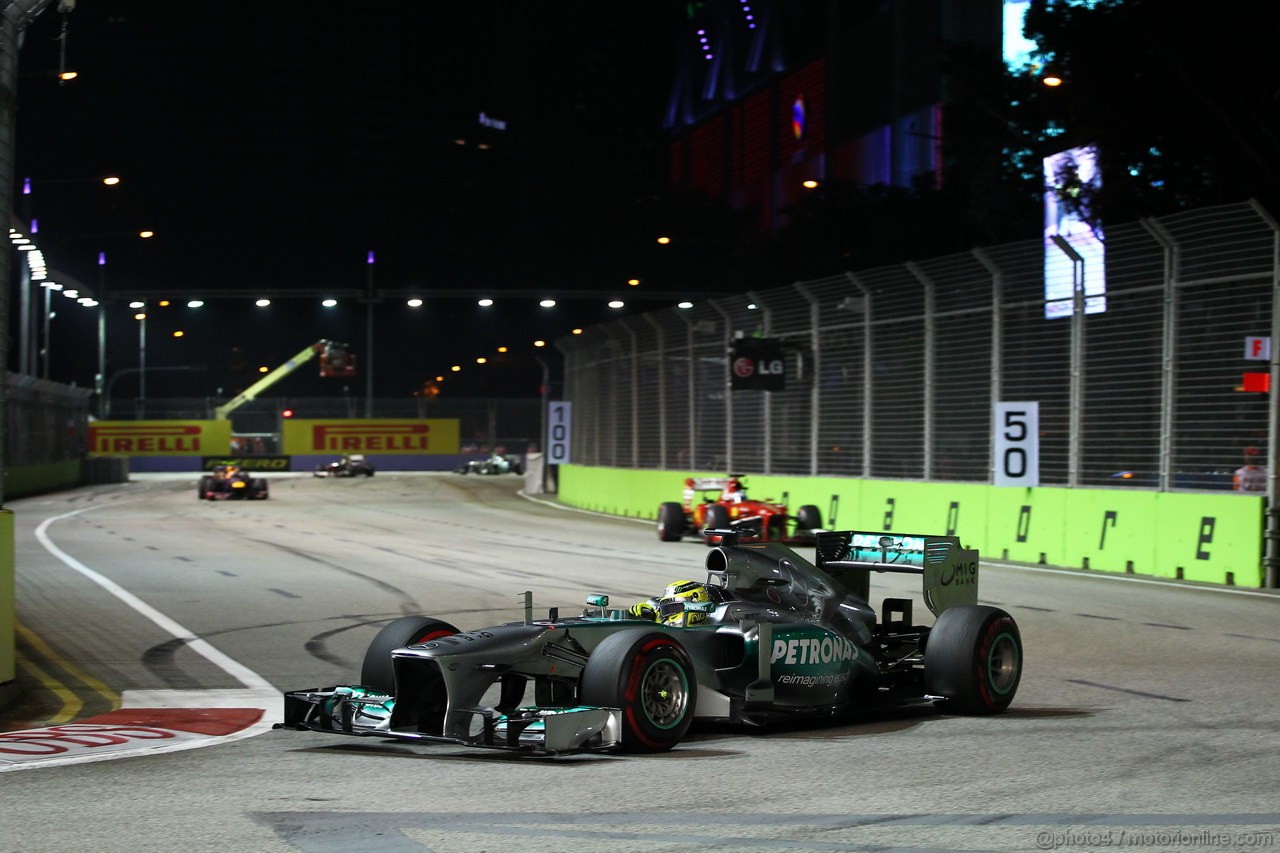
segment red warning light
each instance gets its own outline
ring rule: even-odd
[[[1270,389],[1270,374],[1266,372],[1244,372],[1241,390],[1245,392],[1262,393],[1267,393]]]
[[[282,411],[282,416],[285,418],[292,418],[294,415],[294,410],[287,408]]]

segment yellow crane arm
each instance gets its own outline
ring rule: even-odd
[[[232,411],[251,401],[268,388],[287,376],[325,350],[330,345],[328,341],[321,340],[306,347],[287,361],[264,376],[226,403],[215,409],[216,419],[226,419]]]

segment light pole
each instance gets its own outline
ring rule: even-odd
[[[373,250],[369,250],[367,254],[367,300],[365,374],[366,378],[366,395],[365,418],[373,418],[373,371],[374,291],[374,276],[375,254]]]
[[[39,353],[38,336],[38,319],[35,315],[35,307],[31,303],[31,285],[29,272],[24,272],[22,285],[20,309],[20,329],[21,347],[19,371],[33,376],[36,372]],[[109,174],[85,178],[40,178],[24,177],[21,184],[22,212],[27,222],[30,233],[34,236],[40,230],[34,211],[34,187],[58,184],[97,184],[110,188],[120,185],[121,180],[117,175]],[[44,320],[45,346],[44,371],[43,376],[47,379],[48,357],[48,321],[49,295],[46,291],[45,298],[46,313]]]
[[[139,403],[135,419],[140,420],[145,419],[146,394],[146,324],[147,316],[144,303],[134,318],[139,321]]]
[[[107,400],[105,391],[106,373],[106,304],[107,300],[105,278],[106,256],[105,251],[99,251],[97,260],[99,285],[97,322],[98,336],[98,368],[95,385],[98,396],[98,413],[100,419],[105,419],[107,415]]]

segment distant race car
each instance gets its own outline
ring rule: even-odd
[[[658,507],[657,534],[662,541],[679,541],[689,535],[699,535],[699,531],[729,529],[737,530],[743,540],[755,539],[796,544],[812,544],[814,533],[822,528],[821,512],[815,505],[800,506],[794,516],[789,513],[786,505],[769,499],[764,501],[748,499],[743,475],[731,475],[727,477],[701,478],[685,478],[683,502],[664,502]],[[708,545],[716,544],[718,537],[703,536]]]
[[[467,461],[462,463],[455,469],[455,473],[466,474],[502,474],[506,473],[523,474],[523,465],[519,456],[514,454],[504,455],[496,453],[485,459]]]
[[[261,500],[269,497],[267,479],[251,477],[234,465],[215,465],[210,474],[201,477],[198,486],[198,498],[208,500],[241,499]]]
[[[314,477],[337,477],[374,476],[377,466],[365,459],[364,454],[351,454],[343,456],[340,460],[315,467]]]
[[[426,616],[405,616],[388,623],[368,646],[359,684],[286,692],[282,728],[552,754],[592,751],[663,752],[679,743],[696,719],[749,726],[893,707],[933,705],[945,713],[987,715],[1005,710],[1017,693],[1024,651],[1017,624],[1005,610],[977,604],[979,553],[962,547],[958,538],[848,531],[818,533],[816,565],[780,543],[738,543],[739,531],[723,530],[723,544],[706,552],[706,582],[680,581],[668,588],[680,594],[660,599],[652,620],[609,606],[608,595],[592,594],[581,616],[561,617],[553,607],[544,619],[533,618],[532,593],[524,593],[524,620],[468,632]],[[869,600],[871,572],[902,572],[921,575],[923,602],[936,618],[931,625],[915,624],[911,599],[885,598],[880,618]]]

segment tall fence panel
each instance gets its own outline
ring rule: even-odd
[[[1275,449],[1268,394],[1245,390],[1244,373],[1270,371],[1270,364],[1246,359],[1245,340],[1270,336],[1275,320],[1280,233],[1269,214],[1250,201],[1108,227],[1105,236],[1105,267],[1096,267],[1049,240],[1007,244],[932,260],[854,272],[703,302],[688,310],[668,309],[593,328],[559,342],[566,364],[566,397],[575,402],[574,458],[581,465],[988,482],[992,481],[992,404],[1003,401],[1039,403],[1041,485],[1225,490],[1247,446]],[[736,337],[779,338],[784,346],[788,385],[782,391],[730,390],[728,351]],[[1073,297],[1046,298],[1046,284]]]

